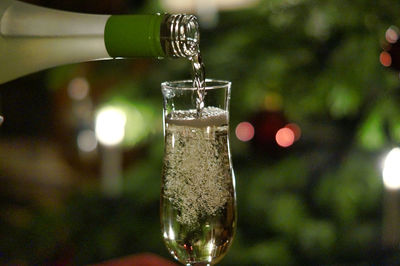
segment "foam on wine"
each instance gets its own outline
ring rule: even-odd
[[[219,108],[213,107],[207,107],[202,110],[202,116],[200,117],[197,116],[197,110],[179,111],[175,111],[167,115],[166,119],[166,123],[176,125],[186,126],[199,128],[203,127],[212,126],[218,126],[227,125],[228,119],[227,112]]]

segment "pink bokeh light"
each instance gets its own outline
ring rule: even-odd
[[[279,146],[283,147],[287,147],[291,146],[294,142],[295,138],[295,134],[292,129],[286,127],[278,130],[275,136],[276,141]]]
[[[246,142],[250,140],[254,137],[254,128],[252,124],[248,122],[242,122],[238,124],[235,131],[236,137],[241,141]]]

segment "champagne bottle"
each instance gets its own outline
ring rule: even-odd
[[[198,23],[195,16],[182,14],[128,15],[99,15],[70,12],[41,7],[13,0],[0,0],[0,84],[34,72],[64,64],[106,59],[141,57],[154,57],[158,58],[171,57],[185,57],[190,58],[198,53],[199,37]]]

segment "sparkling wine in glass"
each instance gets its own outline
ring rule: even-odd
[[[229,113],[228,106],[230,95],[230,82],[213,80],[206,80],[204,104],[200,114],[196,108],[197,90],[190,79],[186,81],[163,82],[162,89],[164,100],[164,125],[165,147],[164,153],[161,198],[161,229],[165,244],[174,258],[185,265],[213,265],[222,259],[227,252],[235,234],[236,222],[236,208],[235,181],[230,157],[228,133],[229,129]]]

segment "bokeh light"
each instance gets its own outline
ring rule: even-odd
[[[236,135],[236,137],[240,140],[244,142],[251,140],[254,136],[254,128],[252,124],[248,122],[242,122],[238,124],[235,131]]]
[[[384,51],[383,50],[380,54],[380,61],[383,66],[387,67],[391,66],[392,62],[392,60],[391,56],[388,52]]]
[[[275,136],[276,141],[279,146],[284,147],[288,147],[292,145],[294,143],[295,139],[295,135],[292,129],[286,127],[278,130]]]
[[[88,95],[89,91],[89,83],[86,78],[78,77],[73,79],[69,82],[68,89],[68,94],[70,97],[71,98],[75,100],[83,100]]]
[[[291,129],[293,132],[295,137],[294,141],[297,141],[301,136],[301,129],[297,124],[293,123],[290,123],[285,126],[285,127]]]
[[[97,142],[96,135],[94,131],[89,129],[84,130],[80,131],[77,137],[77,144],[79,149],[84,152],[91,152],[95,150],[97,146]]]
[[[383,181],[386,188],[394,190],[395,189],[400,189],[400,148],[393,148],[388,154],[385,159],[383,169],[382,176],[383,174]]]
[[[125,133],[126,116],[124,112],[118,108],[112,107],[104,107],[97,113],[95,126],[95,130],[97,138],[101,143],[107,146],[111,146],[119,144],[123,140]]]
[[[0,115],[0,126],[1,126],[4,120],[4,117]]]
[[[397,42],[399,36],[398,33],[398,28],[395,26],[391,26],[386,30],[385,37],[387,41],[388,42],[392,44]]]

